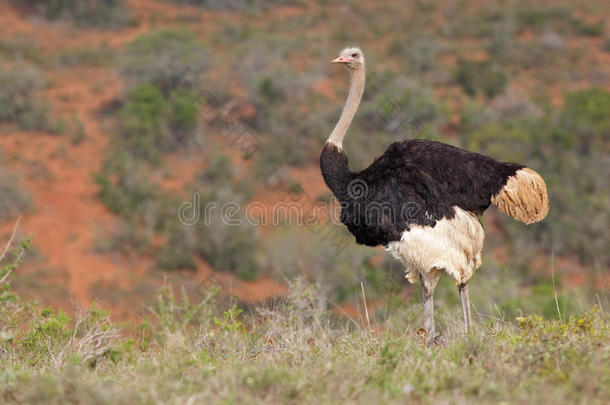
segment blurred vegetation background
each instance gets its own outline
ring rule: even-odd
[[[19,214],[24,217],[23,234],[32,234],[34,251],[13,286],[24,294],[67,307],[70,294],[84,301],[96,299],[126,316],[150,297],[165,276],[184,283],[192,295],[210,277],[246,303],[282,292],[281,284],[300,275],[321,284],[327,307],[342,309],[358,305],[361,281],[372,303],[383,313],[395,305],[418,301],[417,287],[406,286],[401,268],[380,249],[361,248],[338,226],[333,236],[349,240],[339,249],[322,234],[305,225],[229,226],[204,210],[208,203],[260,203],[269,209],[288,198],[316,203],[330,200],[318,171],[318,154],[341,111],[348,85],[346,72],[328,63],[345,45],[359,45],[366,53],[369,82],[359,111],[345,142],[352,170],[364,168],[392,142],[409,137],[435,139],[489,155],[497,159],[523,163],[542,174],[549,188],[551,211],[545,222],[525,227],[491,211],[482,218],[487,234],[484,262],[470,287],[477,310],[509,319],[525,311],[557,318],[557,307],[570,314],[591,301],[607,299],[610,284],[610,10],[607,1],[490,2],[417,0],[406,4],[377,1],[236,0],[28,1],[0,4],[0,220],[7,235]],[[199,195],[199,216],[210,220],[187,226],[177,220],[178,207]],[[439,285],[438,302],[458,303],[455,287],[447,281]],[[256,141],[255,153],[244,153],[243,134]]]

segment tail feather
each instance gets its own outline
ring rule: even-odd
[[[546,184],[540,175],[532,169],[526,168],[522,168],[509,178],[504,186],[496,195],[491,198],[491,202],[497,206],[498,210],[519,221],[528,224],[540,221],[545,218],[549,210],[548,198]]]

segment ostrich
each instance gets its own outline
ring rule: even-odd
[[[342,145],[345,134],[357,110],[363,93],[365,80],[365,59],[360,48],[345,48],[333,62],[345,65],[350,72],[351,80],[348,97],[339,120],[323,148],[320,158],[321,172],[326,184],[341,204],[341,221],[355,237],[357,243],[369,246],[382,246],[406,266],[406,278],[412,283],[421,281],[424,310],[424,328],[428,339],[435,339],[433,293],[442,271],[457,280],[466,332],[471,329],[471,315],[467,283],[481,263],[484,232],[478,217],[493,203],[502,212],[519,221],[528,224],[540,221],[545,217],[549,209],[545,182],[539,174],[523,165],[496,161],[489,157],[439,142],[417,139],[394,142],[367,168],[358,172],[351,172]]]

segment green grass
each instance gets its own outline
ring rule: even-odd
[[[416,332],[422,323],[422,309],[418,298],[401,298],[391,309],[374,306],[369,298],[370,323],[361,303],[358,319],[335,316],[322,286],[295,278],[285,295],[254,306],[239,306],[215,286],[198,290],[195,299],[164,284],[138,321],[123,325],[114,322],[109,313],[96,305],[75,309],[75,315],[21,299],[11,291],[10,283],[21,276],[18,269],[31,240],[16,241],[0,257],[0,397],[3,403],[52,404],[249,403],[439,403],[538,403],[542,402],[604,404],[610,394],[610,319],[602,307],[608,300],[597,297],[600,304],[553,315],[557,319],[547,319],[535,313],[505,316],[496,308],[498,316],[481,312],[474,296],[475,327],[468,335],[464,333],[458,305],[452,301],[445,278],[437,293],[437,325],[443,336],[444,344],[429,344]],[[495,281],[503,296],[512,296],[516,278],[513,270],[510,283],[487,272],[477,279],[472,290],[493,297]],[[541,308],[541,300],[553,301],[554,289],[531,289],[532,298],[517,294],[523,301],[514,306]],[[562,292],[557,305],[561,310],[566,292]]]
[[[372,403],[403,403],[410,401],[421,403],[498,403],[503,401],[525,403],[604,403],[610,394],[610,332],[607,315],[596,307],[568,319],[551,321],[535,316],[517,318],[514,323],[491,319],[477,321],[475,331],[465,337],[456,316],[446,314],[445,346],[428,346],[414,333],[420,325],[419,305],[401,308],[369,329],[358,322],[335,318],[319,305],[319,289],[298,281],[290,290],[288,297],[246,313],[234,305],[218,305],[214,289],[207,291],[196,304],[176,295],[167,286],[160,291],[156,302],[151,308],[151,319],[128,329],[113,324],[107,314],[95,306],[80,313],[76,320],[61,312],[16,300],[3,300],[0,306],[0,394],[6,403],[94,403],[98,404],[179,403]]]

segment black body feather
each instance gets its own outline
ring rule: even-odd
[[[503,163],[483,155],[438,142],[417,139],[395,142],[367,168],[359,172],[349,172],[347,155],[329,142],[323,148],[320,159],[321,171],[326,183],[342,206],[341,220],[355,237],[357,243],[370,246],[385,245],[392,241],[400,240],[402,233],[413,225],[418,225],[434,227],[437,221],[444,218],[451,219],[455,216],[454,205],[476,214],[482,214],[491,204],[491,197],[498,193],[510,177],[525,166],[513,163]]]

